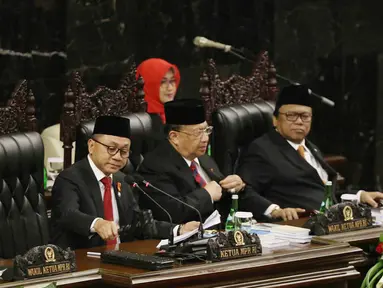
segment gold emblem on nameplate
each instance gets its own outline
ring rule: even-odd
[[[235,231],[234,234],[234,239],[236,243],[236,246],[240,246],[245,244],[244,242],[244,238],[242,232],[240,231]]]
[[[44,252],[45,257],[46,261],[44,262],[54,262],[56,261],[55,257],[55,253],[53,249],[54,248],[48,247],[47,247]]]
[[[353,220],[353,212],[351,207],[349,206],[345,206],[343,210],[344,220],[344,221],[348,221]]]

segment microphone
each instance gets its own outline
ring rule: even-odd
[[[209,48],[214,48],[222,50],[225,52],[228,52],[243,60],[247,60],[245,59],[247,58],[242,55],[241,56],[241,51],[229,45],[228,45],[218,42],[213,41],[206,38],[204,37],[198,36],[194,38],[193,42],[195,46],[202,48],[208,47]]]
[[[203,239],[204,231],[201,213],[200,212],[198,209],[191,205],[181,200],[162,190],[154,186],[143,178],[141,175],[137,174],[135,174],[135,178],[137,181],[137,182],[145,184],[146,187],[150,187],[158,192],[167,196],[179,202],[197,212],[197,213],[199,217],[200,223],[198,231],[198,239]]]
[[[129,175],[127,175],[126,177],[125,175],[124,181],[133,187],[137,188],[140,191],[154,203],[163,211],[166,213],[170,221],[172,228],[171,226],[169,237],[169,244],[170,246],[174,245],[173,222],[171,215],[156,201],[143,190],[137,183],[133,176]],[[142,182],[140,181],[138,180],[138,182]]]
[[[245,60],[254,64],[257,64],[257,61],[254,60],[255,56],[246,49],[242,51],[231,46],[210,40],[204,37],[198,36],[194,38],[193,42],[195,46],[202,48],[208,47],[209,48],[214,48],[224,50],[224,52],[228,52],[243,60]],[[313,95],[321,100],[321,102],[331,107],[335,107],[335,102],[323,96],[313,92],[309,88],[309,94]],[[281,75],[276,73],[277,78],[288,82],[293,85],[299,85],[301,84]],[[249,56],[251,53],[251,57]]]
[[[195,37],[193,41],[194,45],[201,48],[205,48],[206,47],[220,49],[226,51],[224,52],[228,52],[233,48],[229,45],[223,44],[222,43],[213,41],[206,38],[204,37],[199,36]]]

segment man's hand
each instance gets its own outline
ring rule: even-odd
[[[111,240],[115,239],[118,235],[118,230],[119,228],[117,224],[116,226],[116,223],[112,221],[108,221],[103,219],[99,219],[95,222],[94,227],[95,230],[98,234],[104,241]]]
[[[220,185],[215,181],[210,181],[212,182],[207,183],[204,188],[210,195],[213,201],[219,201],[222,195],[222,189]]]
[[[200,224],[201,223],[196,221],[193,221],[189,222],[185,223],[187,224],[181,225],[180,232],[179,230],[180,235],[181,235],[188,232],[192,231],[196,229],[198,229],[198,228]]]
[[[281,218],[285,221],[290,220],[294,220],[299,219],[298,213],[302,213],[306,211],[305,210],[300,208],[286,208],[284,209],[277,209],[273,210],[271,214],[272,218]]]
[[[241,191],[245,185],[241,178],[237,175],[230,175],[228,176],[219,182],[222,188],[226,189],[231,193],[233,193]]]
[[[361,203],[365,203],[373,207],[373,208],[377,208],[378,206],[378,202],[380,202],[380,200],[383,200],[383,193],[379,192],[372,192],[362,191],[360,197],[360,201]]]

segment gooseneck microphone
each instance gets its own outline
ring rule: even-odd
[[[193,206],[181,200],[162,190],[153,185],[149,182],[144,179],[141,175],[137,174],[135,174],[135,178],[137,182],[145,184],[146,187],[149,187],[177,201],[197,212],[197,213],[199,217],[200,223],[198,231],[198,239],[203,239],[204,231],[202,218],[201,214],[199,210]]]
[[[154,203],[163,211],[166,213],[170,221],[171,225],[169,236],[169,246],[175,245],[174,244],[173,221],[171,216],[165,208],[164,208],[156,201],[143,190],[137,183],[134,177],[130,175],[126,175],[128,176],[125,176],[124,181],[133,187],[138,189],[140,191]]]
[[[254,60],[255,56],[247,49],[244,51],[242,51],[229,45],[218,42],[213,41],[201,36],[196,36],[193,41],[194,45],[201,48],[214,48],[228,52],[243,60],[245,60],[254,64],[258,63]],[[321,102],[331,107],[335,107],[335,102],[323,96],[313,92],[309,88],[309,94],[313,95],[321,100]],[[277,78],[288,82],[293,85],[300,85],[300,83],[292,80],[279,74],[276,74]]]

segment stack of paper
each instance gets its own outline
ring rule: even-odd
[[[217,210],[215,210],[205,221],[203,224],[203,228],[206,229],[218,224],[221,222],[221,216]],[[174,237],[174,244],[181,242],[189,238],[198,232],[198,228],[194,230],[178,236]],[[160,242],[157,246],[157,248],[168,244],[168,239],[164,239],[160,241]]]
[[[290,242],[291,243],[307,243],[311,242],[312,235],[311,237],[309,234],[310,230],[309,229],[292,226],[286,225],[280,225],[272,227],[271,232],[272,235],[279,239],[286,240]]]
[[[291,243],[290,242],[282,239],[278,239],[278,238],[271,234],[267,234],[259,235],[258,233],[258,236],[261,242],[262,247],[267,248],[274,248],[278,247],[287,246]]]
[[[258,223],[255,225],[253,225],[251,232],[259,235],[257,236],[269,236],[267,237],[263,237],[265,243],[268,243],[266,247],[271,243],[273,243],[269,245],[274,245],[276,246],[278,242],[282,241],[288,244],[291,243],[310,243],[312,236],[309,235],[310,230],[305,228],[296,227],[287,225],[283,225],[270,223]]]

